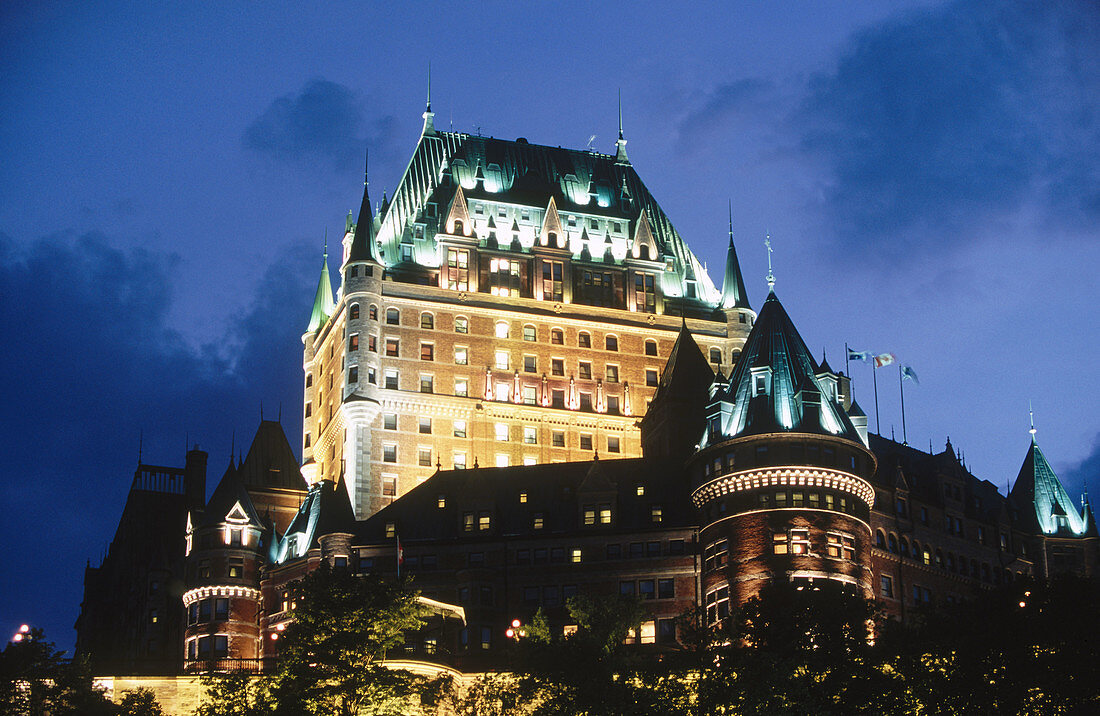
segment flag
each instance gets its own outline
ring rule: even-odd
[[[894,363],[896,359],[894,354],[890,353],[885,353],[874,356],[874,364],[875,368],[883,367]]]
[[[853,361],[870,361],[873,355],[869,352],[865,352],[855,351],[849,348],[847,350],[848,356],[848,360]]]
[[[903,365],[900,367],[902,379],[910,379],[914,381],[914,383],[919,384],[919,381],[915,372],[910,366]]]
[[[397,560],[399,565],[403,563],[403,547],[402,547],[399,535],[396,537],[397,543]]]

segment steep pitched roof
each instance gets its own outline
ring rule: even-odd
[[[328,480],[320,480],[312,485],[306,497],[284,535],[271,550],[274,562],[282,563],[305,555],[307,551],[317,546],[319,538],[325,535],[337,533],[354,533],[356,522],[348,493],[344,486]]]
[[[735,308],[749,309],[750,307],[744,282],[735,249],[733,233],[731,225],[721,302],[720,307],[724,309]]]
[[[816,378],[817,367],[796,328],[775,294],[771,292],[764,304],[735,367],[726,391],[716,396],[717,400],[728,403],[728,410],[723,412],[721,430],[725,437],[776,432],[795,432],[837,435],[862,443],[861,437],[842,407],[828,397]],[[757,389],[756,381],[761,374],[766,388],[763,392]]]
[[[558,211],[617,218],[632,225],[643,212],[660,252],[674,264],[674,271],[661,274],[666,296],[687,296],[687,281],[696,281],[696,300],[715,306],[722,296],[630,164],[622,162],[612,155],[531,144],[525,140],[510,141],[461,133],[436,131],[422,135],[391,201],[381,214],[377,239],[381,247],[380,261],[390,266],[400,261],[400,244],[412,244],[414,261],[429,263],[439,261],[432,218],[424,213],[429,200],[443,207],[455,190],[445,182],[461,185],[467,196],[544,208],[553,196]],[[429,228],[420,236],[414,234],[412,224],[419,221]]]
[[[375,243],[374,220],[370,204],[368,175],[365,167],[364,180],[364,188],[362,201],[354,231],[354,236],[349,252],[348,261],[359,261],[376,260],[375,251]]]
[[[203,511],[202,523],[207,525],[225,522],[227,517],[233,514],[238,519],[247,519],[249,525],[262,529],[265,524],[257,512],[249,495],[239,470],[231,464],[227,469]]]
[[[682,326],[660,377],[652,402],[670,395],[681,398],[705,394],[714,377],[714,373],[698,345],[687,328],[686,322],[682,322]]]
[[[311,333],[323,327],[334,310],[334,305],[331,281],[329,274],[326,251],[324,256],[314,303],[312,308],[309,322],[307,328],[307,333]]]
[[[239,469],[244,485],[250,488],[279,488],[302,489],[306,486],[301,474],[297,459],[291,448],[280,423],[275,421],[262,420],[244,461]]]
[[[1084,536],[1089,528],[1085,517],[1079,513],[1037,444],[1033,439],[1010,495],[1019,526],[1028,531],[1039,534],[1066,536]]]

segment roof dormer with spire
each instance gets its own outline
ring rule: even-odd
[[[322,265],[314,302],[306,332],[307,334],[311,334],[322,328],[332,314],[335,307],[330,276],[328,266],[327,235],[327,230],[326,235]]]

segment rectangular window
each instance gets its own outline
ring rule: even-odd
[[[385,444],[383,447],[383,462],[396,463],[397,461],[397,444]]]
[[[651,508],[651,522],[656,523],[662,522],[663,518],[663,510],[661,505],[652,505]]]
[[[424,467],[430,467],[432,464],[431,460],[432,458],[432,453],[431,448],[422,447],[418,449],[418,465]]]
[[[532,526],[534,530],[539,530],[543,529],[544,523],[543,513],[535,513],[532,518]],[[536,550],[536,558],[538,553],[538,550]]]
[[[460,397],[468,397],[468,380],[461,378],[456,378],[454,392],[455,396]]]
[[[585,507],[583,514],[584,525],[589,526],[594,525],[596,521],[596,512],[594,508],[590,507]]]
[[[620,544],[607,544],[605,550],[605,557],[609,560],[617,560],[622,558],[622,548]]]
[[[636,309],[641,312],[652,313],[656,313],[655,288],[655,283],[654,276],[650,274],[635,274],[635,297]]]
[[[593,439],[592,435],[588,434],[580,434],[580,449],[585,450],[593,450]]]
[[[349,351],[357,351],[359,347],[359,334],[352,334],[349,338],[349,343],[348,347]]]
[[[467,465],[467,458],[465,452],[455,452],[453,455],[453,461],[454,469],[466,469]]]
[[[385,356],[395,357],[399,356],[399,339],[388,337],[385,340]]]
[[[384,388],[397,390],[399,386],[398,379],[398,371],[394,369],[385,369],[384,374]]]
[[[464,512],[463,515],[463,530],[467,532],[473,531],[475,522],[474,521],[474,513],[470,512]]]
[[[429,417],[423,416],[419,418],[418,429],[420,434],[432,434],[432,419]]]
[[[587,361],[580,361],[578,365],[578,377],[581,379],[591,379],[592,377],[591,363]]]
[[[591,412],[593,408],[592,399],[592,394],[589,392],[581,392],[579,395],[579,406],[581,411]]]
[[[566,445],[565,432],[561,430],[552,430],[552,446],[557,447],[564,448]]]
[[[384,476],[382,479],[382,495],[385,497],[395,498],[397,495],[397,480],[396,476]],[[430,455],[429,457],[429,464],[430,462]]]
[[[455,420],[453,423],[453,436],[463,438],[467,437],[467,429],[465,420]]]
[[[498,370],[507,370],[509,367],[509,352],[505,350],[497,350],[495,353],[494,367]]]
[[[532,385],[526,385],[522,387],[522,402],[526,405],[535,405],[537,402],[537,398],[536,387]]]
[[[551,389],[551,406],[555,408],[565,408],[565,393],[564,389]]]
[[[368,336],[368,350],[371,352],[377,352],[377,336],[372,334]]]
[[[601,504],[599,508],[599,522],[602,524],[611,524],[612,520],[612,511],[609,504]]]
[[[885,575],[881,575],[880,594],[882,597],[889,598],[894,598],[893,582],[892,577]]]
[[[610,436],[607,439],[607,451],[610,453],[616,453],[616,454],[621,452],[620,445],[620,437]]]
[[[620,414],[620,400],[619,396],[610,395],[606,397],[606,410],[608,414],[615,415]]]
[[[454,351],[454,363],[458,365],[468,365],[468,348],[455,346]]]
[[[505,423],[496,423],[494,426],[495,439],[498,441],[509,441],[509,426]]]
[[[523,442],[526,444],[537,444],[537,428],[534,426],[523,426]]]
[[[531,325],[524,325],[522,335],[524,341],[533,342],[537,340],[537,330],[535,326]]]
[[[564,376],[564,360],[560,358],[553,358],[551,361],[551,374],[555,376]]]
[[[646,369],[645,374],[645,378],[646,386],[651,387],[656,387],[658,384],[658,371],[655,369]]]
[[[463,249],[447,248],[447,264],[445,275],[446,287],[451,290],[465,291],[469,290],[469,254],[468,250]]]
[[[537,373],[537,358],[533,355],[525,355],[523,360],[524,372],[531,373]]]
[[[570,552],[570,561],[575,564],[582,562],[582,549],[578,547],[573,547]]]
[[[491,517],[490,513],[486,512],[480,512],[478,520],[478,527],[479,531],[488,531],[491,527]]]
[[[490,259],[489,273],[490,293],[495,296],[506,296],[519,297],[521,290],[521,273],[520,262],[502,258],[494,258]]]
[[[704,571],[709,571],[723,567],[727,563],[728,551],[728,539],[724,539],[708,544],[704,550]],[[785,534],[778,533],[783,535],[785,548]]]
[[[620,581],[620,595],[632,597],[636,595],[636,586],[634,581]]]
[[[434,361],[434,345],[430,343],[420,343],[420,359],[424,361]]]
[[[664,578],[657,580],[657,599],[670,599],[675,597],[675,581],[671,578]]]
[[[559,261],[544,261],[542,263],[542,296],[543,300],[552,301],[563,301],[563,263]]]
[[[729,616],[729,586],[722,586],[707,593],[705,599],[705,608],[707,623],[714,624]]]
[[[422,375],[420,377],[420,393],[434,393],[434,377],[431,375]]]
[[[655,581],[652,579],[644,579],[639,581],[638,586],[639,597],[644,600],[650,600],[655,599],[656,594],[655,585]]]

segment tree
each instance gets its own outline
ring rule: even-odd
[[[81,660],[69,661],[64,659],[64,653],[57,650],[53,644],[45,639],[42,630],[32,629],[19,641],[9,642],[0,654],[0,715],[37,716],[41,715],[60,716],[71,714],[85,716],[112,715],[116,713],[116,707],[95,684],[86,662]]]
[[[297,606],[293,620],[281,637],[278,669],[273,681],[272,692],[278,714],[311,714],[339,716],[351,716],[362,713],[385,714],[408,714],[418,693],[434,694],[424,678],[383,666],[387,652],[404,644],[404,633],[418,629],[422,624],[418,595],[406,581],[396,582],[373,576],[357,576],[344,568],[331,568],[323,562],[319,568],[294,584]]]
[[[229,673],[203,677],[203,685],[207,688],[202,703],[194,712],[195,716],[271,716],[274,708],[270,692],[271,686],[269,679],[245,673]]]
[[[166,716],[158,702],[154,691],[145,687],[124,692],[118,706],[118,716]]]

